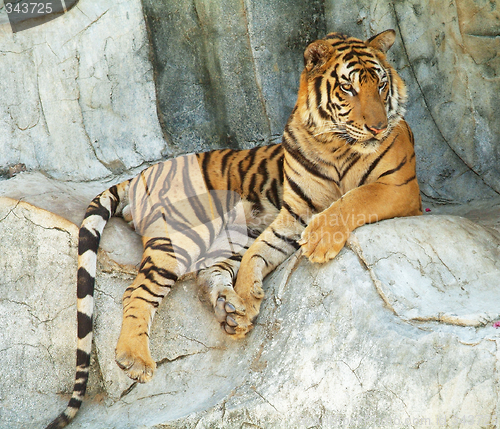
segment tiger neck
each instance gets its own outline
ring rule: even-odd
[[[296,108],[289,119],[285,128],[283,143],[285,149],[296,150],[300,150],[304,155],[309,156],[313,159],[319,156],[324,159],[328,159],[333,157],[335,153],[342,149],[346,149],[350,147],[344,139],[333,133],[320,130],[314,123],[314,120],[310,117],[305,121]]]

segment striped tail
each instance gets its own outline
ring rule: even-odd
[[[57,429],[65,427],[76,415],[82,403],[86,390],[89,374],[92,343],[93,299],[98,249],[102,232],[108,220],[114,215],[119,213],[128,200],[128,189],[130,181],[126,181],[110,188],[94,198],[87,210],[79,232],[77,290],[77,322],[78,328],[76,370],[75,383],[72,396],[65,410],[53,421],[45,429]]]

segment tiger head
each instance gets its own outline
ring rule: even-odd
[[[302,121],[311,132],[322,141],[330,141],[334,138],[340,138],[359,152],[370,152],[376,150],[380,144],[388,135],[404,114],[404,106],[406,98],[406,91],[404,83],[397,73],[387,62],[385,54],[395,41],[395,30],[387,30],[365,41],[332,32],[323,39],[311,43],[304,52],[305,67],[302,74],[296,111],[300,114]]]

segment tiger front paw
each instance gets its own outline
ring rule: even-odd
[[[142,341],[126,341],[120,338],[115,351],[115,360],[118,366],[132,379],[141,383],[147,383],[152,379],[156,367],[156,363],[151,357],[148,345],[144,345]]]
[[[260,304],[264,294],[261,287],[260,290],[259,299],[252,295],[242,298],[234,290],[225,292],[219,296],[214,307],[216,317],[225,331],[235,339],[243,338],[253,327],[256,318],[259,313]]]
[[[302,248],[303,253],[312,263],[324,263],[334,258],[344,246],[349,236],[350,231],[343,223],[330,225],[331,216],[321,213],[313,218],[301,235],[301,240],[298,241]]]

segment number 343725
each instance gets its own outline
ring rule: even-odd
[[[39,14],[50,14],[52,11],[52,3],[50,2],[45,3],[35,2],[26,3],[5,3],[5,8],[7,13],[26,14],[34,15]]]

